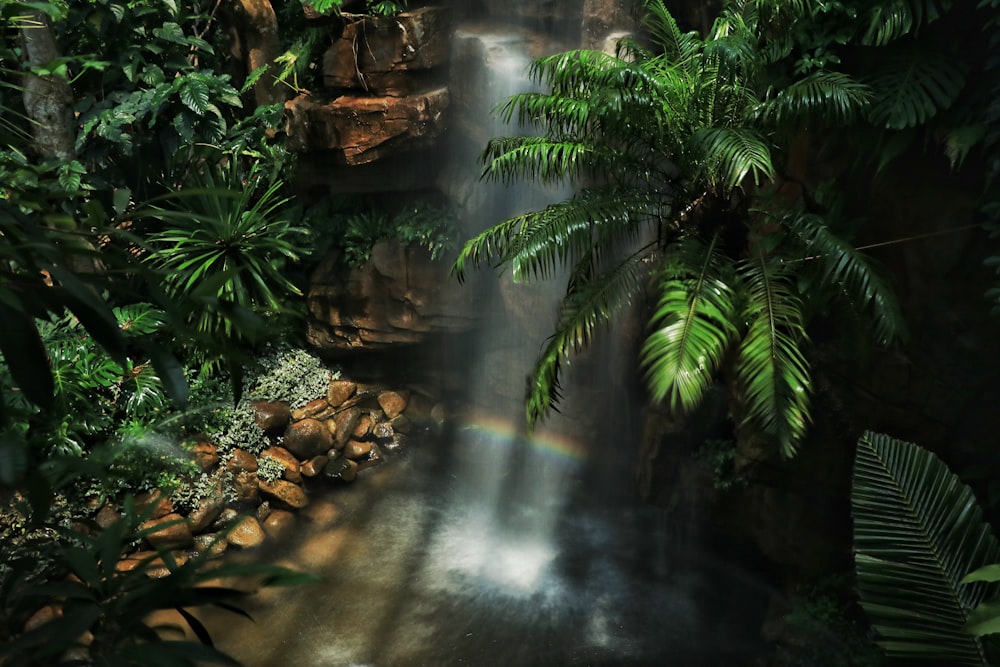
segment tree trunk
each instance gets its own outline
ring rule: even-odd
[[[266,64],[271,69],[257,81],[253,88],[255,101],[258,106],[284,102],[287,98],[287,93],[283,85],[276,82],[276,74],[274,60],[278,55],[278,24],[274,10],[269,0],[232,0],[228,3],[231,16],[241,38],[248,75]]]
[[[25,76],[23,86],[23,102],[27,116],[30,120],[36,150],[43,159],[69,160],[75,158],[75,142],[76,130],[72,109],[72,91],[65,77],[55,74],[40,76],[29,72]],[[20,31],[24,59],[29,68],[36,68],[56,60],[61,56],[55,42],[47,16],[39,11],[31,11]]]

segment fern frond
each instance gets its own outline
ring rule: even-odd
[[[824,282],[841,285],[859,312],[870,311],[877,341],[884,346],[906,338],[905,322],[891,286],[881,273],[875,261],[835,234],[819,215],[804,213],[794,213],[784,217],[779,221],[794,234],[804,245],[810,261],[818,262],[822,267],[820,274]]]
[[[727,274],[731,266],[718,251],[719,239],[716,235],[707,246],[692,238],[683,240],[668,249],[658,287],[660,293],[657,305],[650,322],[653,329],[642,346],[640,359],[652,399],[657,402],[666,400],[672,411],[687,412],[696,407],[710,386],[727,350],[736,337],[736,299]]]
[[[818,70],[780,90],[777,95],[760,103],[752,113],[753,117],[760,118],[776,124],[782,124],[816,118],[838,124],[851,122],[869,103],[872,95],[869,87],[845,73],[825,70]]]
[[[589,346],[597,328],[609,322],[631,302],[632,295],[637,292],[642,277],[648,269],[645,259],[650,249],[642,249],[608,271],[592,277],[587,266],[583,271],[579,265],[570,280],[571,286],[560,307],[556,331],[547,341],[530,376],[525,408],[529,429],[553,409],[560,397],[560,376],[564,364],[568,364],[570,357]]]
[[[864,19],[868,26],[862,38],[862,44],[874,46],[883,46],[900,37],[913,33],[922,25],[938,19],[944,11],[949,10],[952,4],[951,0],[882,0],[872,3]]]
[[[564,141],[545,137],[520,136],[491,139],[483,155],[483,161],[486,165],[485,176],[507,183],[521,179],[535,179],[548,184],[579,177],[595,168],[595,150],[592,145],[579,141],[568,140]]]
[[[617,236],[635,234],[639,222],[655,216],[659,201],[659,195],[613,188],[588,188],[569,199],[504,221],[488,229],[466,242],[457,259],[453,271],[461,281],[465,277],[466,267],[487,264],[494,266],[510,264],[516,279],[548,278],[559,265],[572,263],[591,252],[594,228],[606,243]]]
[[[783,456],[791,457],[805,436],[810,420],[809,406],[810,368],[800,346],[808,341],[802,319],[801,301],[790,283],[789,277],[778,264],[757,253],[754,257],[741,263],[739,269],[747,300],[744,316],[748,328],[740,346],[736,369],[744,413],[742,424],[751,424],[777,443]]]
[[[764,137],[757,132],[749,129],[730,127],[712,127],[692,132],[685,152],[691,161],[692,172],[719,193],[725,193],[740,184],[748,177],[757,185],[774,177],[770,148]]]
[[[851,497],[858,590],[863,608],[881,639],[877,642],[900,664],[924,664],[983,667],[988,664],[981,642],[963,628],[970,613],[995,587],[982,584],[964,585],[959,583],[972,570],[1000,560],[1000,547],[973,494],[935,455],[919,446],[867,431],[858,442]]]
[[[654,42],[660,47],[665,58],[673,64],[687,70],[699,55],[703,46],[703,42],[695,32],[684,33],[680,29],[675,19],[665,6],[662,0],[644,0],[643,4],[646,10],[641,20],[641,25],[651,36]]]
[[[869,114],[872,122],[890,129],[903,129],[923,124],[940,111],[951,106],[965,85],[965,74],[945,58],[928,52],[912,52],[903,57],[889,59],[880,66],[869,82],[874,94]]]

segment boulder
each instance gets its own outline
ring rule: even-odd
[[[165,549],[183,548],[193,544],[193,536],[187,522],[179,514],[171,513],[160,518],[147,521],[140,525],[140,530],[149,531],[145,536],[145,540],[154,547]]]
[[[439,70],[449,61],[452,24],[450,9],[442,7],[424,7],[392,17],[373,17],[347,24],[340,38],[334,42],[323,56],[322,66],[325,85],[330,88],[358,89],[381,95],[405,95],[440,80]]]
[[[359,417],[351,434],[354,439],[361,439],[370,434],[373,426],[373,420],[370,414],[365,413]]]
[[[325,455],[319,455],[302,462],[300,468],[301,474],[306,477],[315,477],[321,473],[329,460],[329,457]]]
[[[198,442],[192,448],[192,452],[194,460],[201,470],[208,471],[218,464],[220,460],[217,447],[213,444],[209,442]]]
[[[304,406],[291,411],[292,420],[300,420],[309,417],[313,417],[328,408],[330,406],[325,399],[321,398],[310,401]]]
[[[355,460],[365,458],[372,452],[372,443],[365,441],[351,440],[346,443],[343,452],[345,457]]]
[[[414,246],[405,246],[394,239],[377,242],[372,250],[370,262],[345,272],[336,255],[327,256],[313,273],[307,298],[309,317],[307,334],[310,344],[319,350],[335,354],[350,351],[382,349],[401,344],[414,344],[426,341],[432,335],[461,333],[471,330],[478,324],[477,291],[470,285],[463,286],[450,275],[451,261],[432,260],[427,249]]]
[[[253,472],[257,471],[258,465],[256,457],[242,449],[236,448],[231,451],[224,464],[226,470],[234,475],[244,471]]]
[[[360,410],[356,408],[352,408],[342,412],[336,417],[335,428],[334,432],[336,443],[341,446],[345,444],[353,432],[362,414]]]
[[[394,430],[391,422],[381,422],[372,427],[371,436],[380,441],[392,440],[394,435]],[[403,415],[397,415],[400,417]]]
[[[255,411],[255,421],[260,428],[266,432],[279,432],[287,426],[290,420],[290,412],[289,405],[282,401],[256,401],[252,404]]]
[[[260,481],[256,472],[246,471],[242,471],[233,476],[232,487],[238,502],[253,503],[259,499],[259,487]]]
[[[283,447],[301,460],[326,453],[333,446],[333,438],[328,428],[320,421],[311,418],[307,418],[293,423],[286,429],[283,441]]]
[[[334,98],[326,98],[303,94],[286,103],[284,107],[289,150],[300,152],[315,151],[330,151],[335,162],[350,165],[363,165],[403,152],[427,147],[435,144],[445,128],[444,113],[450,103],[449,90],[443,87],[402,97],[385,96],[381,97],[342,95]]]
[[[287,506],[296,509],[300,509],[304,507],[308,504],[308,499],[303,490],[300,486],[286,480],[277,480],[273,482],[261,482],[259,487],[261,492]]]
[[[407,405],[408,398],[405,394],[393,391],[386,391],[379,394],[378,399],[379,404],[387,418],[391,419],[397,416],[403,412]]]
[[[174,509],[169,497],[169,495],[160,490],[156,490],[151,492],[144,492],[137,495],[135,499],[136,507],[140,514],[145,513],[152,519],[157,519],[172,513]]]
[[[207,555],[207,557],[212,559],[220,557],[224,554],[228,546],[228,542],[224,535],[217,533],[205,533],[194,536],[194,547],[198,553]]]
[[[245,516],[238,521],[227,534],[227,540],[230,545],[242,548],[252,548],[261,545],[266,537],[262,527],[255,517],[249,516]]]
[[[301,479],[300,466],[298,459],[285,448],[275,446],[264,450],[260,456],[271,458],[276,460],[283,466],[284,470],[283,477],[289,481],[298,483]]]
[[[338,407],[354,395],[357,388],[357,383],[353,381],[344,379],[335,379],[330,382],[326,398],[328,404],[334,407]]]
[[[339,458],[335,459],[331,459],[324,468],[323,474],[328,477],[334,478],[338,478],[346,482],[353,481],[356,477],[358,469],[358,464],[354,461],[344,458]]]
[[[192,533],[197,534],[207,529],[220,515],[223,509],[223,505],[218,498],[212,497],[206,497],[199,500],[198,506],[191,512],[187,515],[187,520]]]
[[[294,528],[295,524],[295,515],[291,512],[283,510],[274,510],[269,514],[267,518],[263,523],[264,530],[268,537],[276,540],[280,540],[288,536]]]

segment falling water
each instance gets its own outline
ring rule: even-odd
[[[526,376],[553,323],[560,284],[515,283],[508,275],[480,281],[483,323],[476,338],[452,356],[462,381],[461,404],[444,432],[387,455],[387,465],[364,472],[358,482],[329,502],[315,502],[302,516],[310,526],[280,562],[320,575],[321,582],[295,591],[264,591],[251,608],[258,625],[221,632],[220,645],[250,667],[308,666],[363,667],[560,667],[564,665],[667,665],[744,664],[756,626],[724,629],[711,616],[730,601],[717,591],[753,588],[727,568],[712,568],[706,560],[698,572],[678,567],[669,559],[669,528],[661,511],[637,503],[632,465],[637,446],[639,417],[606,348],[576,362],[566,384],[586,390],[567,394],[563,410],[530,435],[525,426],[522,405]],[[483,183],[478,178],[482,131],[458,131],[445,190],[464,212],[470,232],[569,195],[569,190]],[[526,76],[529,56],[559,45],[526,32],[523,25],[509,32],[462,26],[455,37],[461,51],[476,54],[483,64],[463,86],[482,93],[467,102],[466,115],[485,115],[496,102],[531,85]],[[484,132],[495,136],[517,130],[495,125]]]

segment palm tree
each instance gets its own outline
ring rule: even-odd
[[[529,383],[526,410],[529,426],[545,416],[557,400],[562,366],[589,344],[598,327],[612,319],[648,283],[657,295],[640,359],[651,398],[681,413],[694,409],[719,377],[726,383],[740,434],[762,438],[790,457],[809,427],[811,382],[806,329],[810,302],[835,295],[873,320],[876,339],[886,344],[900,337],[903,327],[891,291],[870,260],[835,233],[830,211],[798,193],[780,176],[777,146],[788,139],[786,128],[808,123],[848,123],[868,104],[870,88],[844,73],[820,69],[782,81],[769,79],[785,53],[770,36],[805,15],[805,3],[749,0],[728,3],[706,38],[682,32],[661,0],[644,0],[646,30],[652,45],[624,40],[615,55],[578,49],[534,61],[532,75],[548,92],[516,94],[499,109],[503,117],[538,126],[540,135],[494,138],[484,152],[486,176],[505,181],[524,178],[548,182],[570,180],[579,186],[572,198],[500,223],[466,242],[454,268],[460,280],[471,266],[510,267],[516,280],[549,279],[557,267],[568,266],[569,276],[556,327],[538,358]]]

